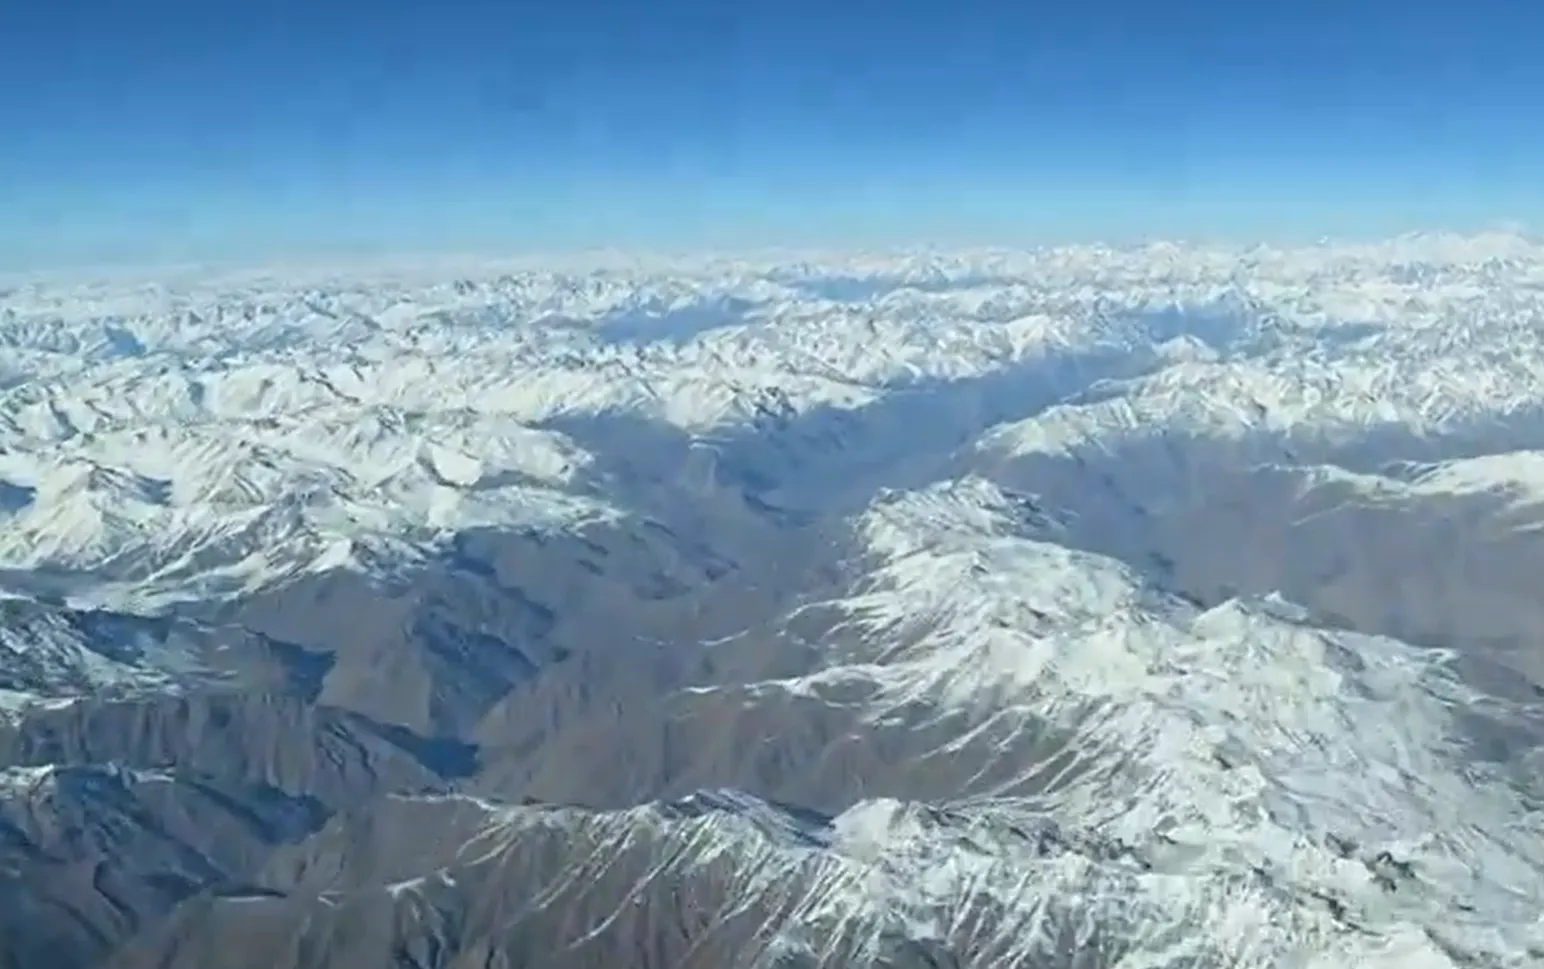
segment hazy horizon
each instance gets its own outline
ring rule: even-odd
[[[698,0],[667,0],[646,8],[605,0],[511,8],[475,0],[429,5],[328,0],[232,9],[167,0],[120,8],[98,0],[21,4],[0,19],[0,124],[18,134],[0,157],[0,269],[259,261],[322,255],[468,251],[495,254],[618,248],[644,250],[1022,245],[1163,238],[1296,241],[1544,222],[1544,140],[1536,123],[1544,70],[1529,48],[1544,15],[1493,1],[1453,8],[1379,0],[1337,9],[1254,10],[1189,2],[1154,10],[1133,2],[1034,13],[999,0],[970,0],[943,8],[865,3],[723,6]]]

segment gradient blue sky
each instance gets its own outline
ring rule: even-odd
[[[445,0],[411,3],[400,0],[0,0],[0,265],[253,259],[318,251],[490,250],[1031,243],[1150,237],[1300,238],[1518,222],[1537,228],[1544,213],[1544,12],[1526,0],[1229,2],[1083,2],[808,0]]]

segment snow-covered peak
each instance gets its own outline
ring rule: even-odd
[[[882,499],[865,519],[875,566],[860,591],[836,603],[864,635],[868,651],[833,653],[825,670],[774,686],[803,692],[819,681],[861,680],[879,687],[875,723],[903,716],[972,717],[986,728],[1009,722],[1048,739],[1046,759],[1006,786],[1037,792],[1012,807],[1023,817],[1045,817],[1074,839],[1127,846],[1150,866],[1118,889],[1142,904],[1185,896],[1192,908],[1131,929],[1153,942],[1188,919],[1194,931],[1222,941],[1238,917],[1253,927],[1226,945],[1247,965],[1451,965],[1449,950],[1511,966],[1537,939],[1536,912],[1544,900],[1544,813],[1515,786],[1506,766],[1475,762],[1469,750],[1486,729],[1528,730],[1507,704],[1482,696],[1458,680],[1447,654],[1391,639],[1317,627],[1306,612],[1277,596],[1234,599],[1208,609],[1158,588],[1120,562],[1065,547],[1008,517],[1003,493],[979,481],[964,481]],[[912,851],[928,854],[903,877],[943,870],[938,838],[918,832],[924,816],[876,802],[836,821],[837,840],[865,859]],[[1386,867],[1408,882],[1394,891]]]
[[[1144,247],[606,260],[570,264],[483,260],[131,279],[13,281],[0,304],[0,568],[55,570],[87,600],[153,610],[180,597],[237,594],[313,568],[398,558],[446,533],[480,524],[557,526],[615,512],[577,486],[592,455],[554,428],[560,420],[626,415],[701,434],[850,413],[882,412],[898,394],[943,394],[972,387],[979,405],[941,404],[939,422],[973,437],[990,453],[1079,453],[1149,434],[1347,436],[1391,426],[1432,435],[1537,412],[1544,359],[1544,247],[1520,234],[1409,236],[1377,244],[1235,249],[1168,244]]]
[[[84,613],[58,609],[19,599],[0,599],[0,716],[12,711],[65,704],[81,698],[101,696],[115,692],[176,689],[182,677],[199,669],[199,659],[191,639],[172,627],[156,632]]]

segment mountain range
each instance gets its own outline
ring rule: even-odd
[[[1362,245],[1226,249],[1184,244],[1004,251],[309,266],[255,272],[0,280],[0,969],[332,969],[336,967],[608,969],[1484,969],[1544,966],[1544,261],[1544,243],[1521,234],[1413,235]]]

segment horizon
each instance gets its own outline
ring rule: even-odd
[[[1414,231],[1478,231],[1498,223],[1544,226],[1544,134],[1535,122],[1544,94],[1544,67],[1528,48],[1544,14],[1484,0],[1455,17],[1450,6],[1372,0],[1336,9],[1242,10],[1189,1],[1157,11],[1131,1],[1101,8],[1028,12],[1000,0],[969,0],[943,11],[911,5],[783,3],[724,10],[702,0],[668,0],[644,10],[611,0],[511,9],[483,0],[434,4],[281,1],[267,8],[210,9],[187,0],[156,0],[127,9],[98,0],[21,4],[0,19],[0,125],[19,134],[0,159],[0,270],[13,272],[90,266],[257,265],[279,261],[461,252],[498,256],[602,250],[695,252],[763,249],[1008,248],[1180,239],[1206,243],[1310,243],[1322,238],[1382,238]]]
[[[1245,239],[1225,240],[1160,237],[1123,241],[1087,240],[1024,245],[935,245],[924,242],[880,247],[820,247],[774,246],[740,249],[652,249],[597,246],[588,249],[515,251],[395,250],[359,253],[297,253],[266,258],[168,262],[86,262],[29,268],[0,267],[0,283],[9,286],[76,284],[169,283],[175,280],[218,281],[251,277],[256,280],[295,276],[341,278],[462,270],[564,274],[636,270],[644,272],[680,271],[720,263],[744,263],[751,268],[803,262],[834,267],[855,259],[870,259],[882,264],[929,257],[949,259],[1028,256],[1077,250],[1138,255],[1158,247],[1241,256],[1256,250],[1302,255],[1316,250],[1376,250],[1399,244],[1474,243],[1502,238],[1528,245],[1544,245],[1544,231],[1514,223],[1499,222],[1465,229],[1442,228],[1416,229],[1379,235],[1335,236],[1293,240]]]

